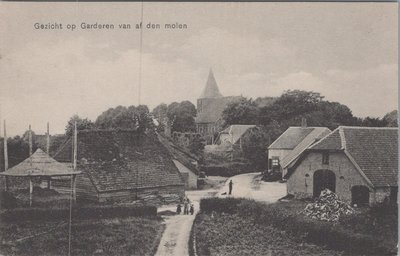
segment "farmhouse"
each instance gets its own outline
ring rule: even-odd
[[[328,128],[324,127],[306,127],[304,124],[300,127],[290,127],[268,147],[269,170],[278,171],[282,172],[282,177],[285,176],[289,167],[300,155],[305,149],[311,145],[331,132]]]
[[[197,101],[197,115],[195,119],[197,130],[197,132],[206,137],[210,137],[216,132],[218,132],[219,124],[221,120],[222,113],[225,108],[229,103],[234,102],[240,99],[240,96],[235,96],[223,97],[220,92],[213,73],[211,69],[210,71],[206,85],[206,86],[200,97]]]
[[[101,202],[124,202],[143,201],[147,203],[156,204],[175,202],[184,196],[184,182],[178,170],[174,164],[168,151],[159,141],[155,135],[150,135],[130,130],[89,130],[78,132],[77,141],[77,169],[83,173],[77,177],[76,186],[77,199],[86,199]],[[71,162],[71,138],[61,146],[54,158],[61,162]],[[65,188],[66,184],[62,179],[57,182],[52,180],[52,188],[61,191]]]
[[[285,177],[288,179],[287,184],[287,192],[299,198],[313,197],[317,197],[323,189],[327,188],[335,192],[341,200],[354,204],[361,205],[371,205],[388,202],[396,202],[397,198],[398,148],[398,128],[386,128],[352,127],[341,126],[336,129],[318,142],[314,144],[304,151],[296,162],[289,170]]]

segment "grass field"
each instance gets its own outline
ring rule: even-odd
[[[201,212],[196,218],[193,230],[198,255],[309,255],[396,255],[397,233],[397,213],[396,209],[370,208],[358,209],[356,214],[342,219],[336,224],[309,219],[301,213],[307,203],[302,201],[280,202],[268,205],[244,199],[212,199],[204,199],[201,203]]]
[[[157,247],[164,229],[164,225],[159,218],[153,219],[134,217],[120,218],[97,220],[76,220],[72,226],[72,251],[71,255],[153,255]],[[68,221],[48,221],[46,222],[29,222],[9,224],[0,223],[0,254],[5,255],[68,255]]]
[[[208,214],[199,214],[196,219],[194,232],[196,236],[197,251],[198,255],[239,256],[269,255],[274,256],[278,255],[297,256],[309,255],[330,256],[340,255],[340,253],[332,250],[325,249],[315,245],[299,242],[294,240],[290,237],[285,232],[269,226],[260,226],[250,219],[245,219],[236,214],[223,214],[217,213],[212,216]]]

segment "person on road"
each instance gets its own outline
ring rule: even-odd
[[[194,213],[194,206],[192,203],[190,206],[190,214],[193,215]]]
[[[179,203],[177,206],[177,211],[176,211],[178,215],[181,213],[181,206]]]
[[[233,184],[232,180],[230,180],[229,185],[229,195],[231,195],[232,194]]]
[[[186,196],[184,199],[184,214],[189,214],[189,205],[190,201]]]

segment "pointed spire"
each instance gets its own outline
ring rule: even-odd
[[[218,98],[223,97],[219,90],[218,86],[215,79],[212,69],[210,67],[210,70],[206,85],[200,97],[201,98]]]

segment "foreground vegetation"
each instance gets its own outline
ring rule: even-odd
[[[343,218],[335,224],[309,219],[300,212],[304,209],[306,202],[299,201],[283,202],[268,205],[249,200],[228,198],[224,199],[214,198],[210,199],[203,199],[200,206],[201,212],[196,218],[192,232],[196,242],[196,250],[199,255],[396,255],[397,233],[397,211],[393,209],[364,209],[358,210],[357,214]]]
[[[131,218],[117,218],[97,220],[78,220],[74,222],[72,226],[71,255],[153,255],[159,243],[164,226],[159,219],[152,219],[129,217]],[[68,255],[68,221],[47,221],[45,222],[31,222],[8,224],[1,223],[0,227],[0,253],[4,255]]]
[[[153,255],[156,250],[165,226],[157,215],[157,210],[155,206],[111,205],[77,204],[72,208],[71,245],[71,255]],[[24,207],[24,202],[17,201],[14,208],[4,209],[4,207],[0,211],[0,255],[68,255],[69,239],[69,210],[66,203],[70,202],[59,195],[58,201],[43,201],[41,196],[36,195],[35,205],[31,207]],[[0,205],[5,206],[6,201],[1,200]]]

